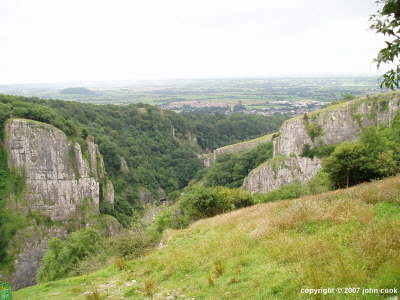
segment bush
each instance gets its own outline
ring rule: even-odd
[[[326,157],[333,153],[335,149],[336,145],[323,145],[318,147],[310,148],[312,147],[308,144],[305,144],[303,147],[303,151],[301,155],[301,156],[306,157],[312,158],[316,157],[321,158]]]
[[[111,246],[114,250],[114,254],[120,256],[124,258],[134,258],[142,256],[151,246],[151,242],[149,237],[143,230],[137,229],[139,230],[127,230],[119,234],[116,238],[111,241]]]
[[[171,207],[166,207],[157,214],[154,220],[149,229],[149,233],[153,239],[157,239],[160,235],[166,228],[179,229],[184,228],[189,225],[190,221],[189,218],[184,215],[178,206],[173,206]]]
[[[190,220],[194,220],[206,217],[211,217],[222,213],[253,204],[250,193],[241,191],[237,189],[230,189],[223,187],[208,188],[200,185],[196,185],[186,194],[182,196],[179,203],[184,215],[187,216]]]
[[[306,194],[307,194],[307,190],[302,184],[298,182],[294,182],[286,185],[281,186],[280,188],[265,194],[256,194],[255,197],[256,201],[259,203],[269,202],[274,201],[288,199],[292,199],[300,197]]]
[[[53,238],[49,243],[48,249],[43,258],[42,263],[38,271],[37,277],[39,282],[43,282],[50,281],[66,277],[79,263],[89,256],[94,255],[102,248],[102,244],[99,235],[96,230],[89,228],[72,233],[66,240],[63,241],[58,238]]]

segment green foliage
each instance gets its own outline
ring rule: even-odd
[[[318,124],[314,122],[309,120],[309,118],[307,114],[304,114],[303,121],[305,128],[308,134],[312,141],[316,140],[315,139],[323,134],[323,130],[321,126]]]
[[[329,156],[335,149],[336,145],[324,145],[312,148],[311,147],[309,144],[305,144],[303,147],[303,151],[301,155],[301,156],[306,157],[312,158],[316,157],[321,158]]]
[[[204,174],[201,174],[200,178],[205,178],[205,186],[224,186],[232,188],[237,188],[241,186],[245,177],[249,174],[249,172],[273,156],[272,142],[268,142],[258,146],[255,148],[249,151],[237,154],[225,154],[219,156],[213,166],[205,170]]]
[[[374,60],[377,64],[378,69],[382,65],[394,63],[397,64],[383,75],[383,79],[381,83],[381,87],[391,88],[389,89],[399,88],[400,82],[400,66],[397,62],[400,51],[400,38],[398,34],[400,30],[400,1],[396,0],[378,0],[377,3],[381,4],[381,8],[377,12],[377,13],[370,16],[371,27],[376,33],[383,34],[386,38],[386,47],[380,49],[377,56]]]
[[[38,271],[37,279],[41,282],[54,280],[66,277],[78,264],[81,261],[90,256],[95,254],[98,249],[98,244],[100,240],[99,234],[96,230],[89,228],[72,233],[66,240],[61,240],[57,238],[50,240],[48,249],[43,258],[42,263]]]
[[[324,168],[329,175],[332,181],[336,187],[346,187],[366,181],[394,175],[400,171],[400,142],[399,138],[400,124],[400,115],[398,114],[393,121],[390,128],[383,127],[379,128],[370,127],[364,130],[358,141],[354,143],[346,142],[338,146],[335,150],[324,162]]]
[[[308,182],[304,184],[299,182],[295,182],[281,186],[280,188],[264,194],[254,194],[254,202],[259,203],[271,202],[273,201],[298,198],[307,195],[313,195],[326,192],[332,190],[332,185],[328,174],[324,172],[320,172],[313,178]]]
[[[139,230],[126,230],[120,234],[115,238],[111,240],[110,246],[114,250],[114,254],[117,254],[122,257],[131,259],[136,258],[144,254],[152,245],[150,238],[143,230],[137,229]]]
[[[306,194],[306,192],[304,187],[301,183],[297,182],[294,182],[283,186],[278,189],[277,189],[265,194],[261,194],[257,195],[257,200],[261,203],[274,201],[288,199],[292,199],[300,197]]]
[[[238,189],[232,189],[220,186],[216,187],[207,187],[198,184],[190,187],[178,200],[174,206],[164,208],[161,212],[157,214],[149,230],[149,234],[155,239],[159,237],[162,232],[167,228],[178,229],[186,228],[192,222],[202,218],[211,217],[226,212],[253,205],[255,202],[252,196],[249,192]]]
[[[238,189],[230,189],[223,187],[208,188],[200,185],[196,185],[191,188],[189,192],[185,193],[180,199],[179,205],[183,213],[183,215],[191,220],[195,220],[213,216],[239,208],[248,206],[254,203],[253,202],[250,193],[242,191]]]
[[[28,98],[14,96],[2,95],[0,93],[0,129],[2,129],[4,125],[5,120],[9,118],[25,118],[42,122],[51,124],[65,132],[69,136],[77,135],[78,130],[75,124],[60,114],[55,110],[44,105],[39,104],[34,102],[26,101]]]
[[[61,129],[74,140],[81,144],[83,155],[87,154],[84,139],[89,135],[94,136],[104,160],[106,170],[115,187],[115,210],[105,203],[101,203],[101,212],[115,216],[125,227],[139,218],[134,211],[140,211],[141,205],[138,192],[141,187],[145,187],[156,197],[160,186],[168,193],[184,188],[203,166],[196,154],[205,151],[209,151],[221,146],[252,138],[276,130],[287,117],[278,115],[269,117],[239,114],[208,114],[188,113],[180,114],[170,111],[163,111],[153,106],[142,104],[120,106],[114,105],[97,105],[63,101],[0,95],[0,127],[4,125],[4,121],[11,117],[27,118],[51,124]],[[121,165],[120,156],[126,159],[130,171],[123,173],[120,169]]]
[[[178,205],[174,205],[176,206],[166,207],[157,214],[154,220],[149,229],[149,233],[151,237],[155,240],[159,238],[161,234],[166,228],[179,229],[185,228],[189,225],[190,221],[189,217],[184,216]]]
[[[258,115],[238,114],[225,115],[219,114],[204,114],[194,113],[190,114],[186,113],[182,116],[186,118],[192,129],[191,130],[197,138],[197,140],[202,149],[210,151],[219,147],[239,142],[277,131],[281,125],[288,117],[277,114],[266,118],[266,117]]]
[[[336,187],[347,187],[367,180],[378,176],[374,165],[372,159],[364,146],[360,144],[354,144],[350,142],[345,142],[337,147],[330,157],[327,158],[324,163],[324,169],[330,174],[331,178],[335,183]]]
[[[6,268],[10,269],[12,266],[12,262],[14,258],[8,246],[18,229],[19,229],[25,226],[23,218],[16,212],[7,208],[7,204],[12,196],[17,199],[19,199],[24,190],[24,179],[15,172],[8,169],[7,164],[6,152],[0,144],[0,268]]]
[[[0,300],[11,300],[12,298],[12,293],[10,285],[8,282],[4,282],[0,281]]]

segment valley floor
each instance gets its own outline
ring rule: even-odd
[[[118,260],[107,268],[92,274],[41,284],[17,291],[13,300],[74,299],[255,299],[387,299],[394,295],[389,293],[381,293],[381,289],[400,289],[400,176],[365,184],[351,188],[303,198],[257,205],[196,222],[186,230],[166,230],[160,248],[140,259],[130,261]],[[305,288],[343,288],[341,293],[337,290],[333,293],[312,295],[301,293]],[[377,293],[362,294],[367,288],[378,289]],[[344,288],[360,288],[351,291]]]

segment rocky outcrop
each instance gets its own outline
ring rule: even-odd
[[[140,203],[145,204],[147,204],[153,202],[154,200],[152,193],[147,189],[145,187],[141,186],[138,190],[139,198]]]
[[[292,157],[278,156],[263,164],[251,172],[245,179],[242,188],[255,192],[265,193],[278,188],[283,185],[296,181],[301,182],[306,182],[316,175],[322,162],[318,158],[313,159],[301,157]]]
[[[128,164],[127,164],[126,160],[122,157],[120,157],[120,171],[123,173],[125,173],[129,172]]]
[[[51,228],[46,228],[42,226],[34,227],[32,226],[18,232],[15,238],[17,240],[25,246],[22,249],[18,254],[15,261],[15,270],[10,279],[13,289],[16,290],[28,286],[36,284],[36,278],[35,274],[40,266],[40,261],[48,245],[49,240],[54,237],[63,238],[67,235],[67,230],[61,227]]]
[[[103,200],[107,202],[113,206],[114,204],[114,187],[111,181],[107,180],[106,181],[102,186],[102,194]]]
[[[202,160],[205,167],[211,167],[217,158],[219,156],[224,154],[233,153],[237,153],[249,151],[261,144],[272,141],[273,134],[269,134],[258,138],[231,145],[226,146],[219,148],[215,150],[211,153],[204,154],[198,157]]]
[[[400,97],[397,93],[388,93],[390,94],[377,95],[364,97],[321,110],[310,113],[306,117],[302,116],[287,120],[280,129],[280,135],[273,140],[274,146],[274,156],[279,155],[301,154],[306,143],[312,146],[335,144],[356,139],[361,132],[363,128],[383,124],[387,124],[391,121],[398,110]]]
[[[103,160],[97,145],[95,144],[94,139],[91,135],[86,138],[87,148],[88,146],[89,159],[91,175],[95,177],[96,179],[100,179],[105,177],[105,169]]]
[[[268,161],[252,171],[245,179],[242,188],[255,192],[269,192],[283,185],[294,181],[305,182],[312,178],[321,168],[321,160],[301,157],[304,148],[307,143],[311,148],[323,145],[336,144],[346,141],[355,140],[364,128],[383,124],[388,125],[394,117],[399,108],[400,102],[400,94],[393,92],[363,97],[352,101],[336,105],[288,120],[283,124],[279,132],[273,140],[274,152],[274,159],[280,156],[281,166],[277,169],[272,167],[274,161]]]
[[[25,199],[27,204],[27,208],[59,221],[67,220],[80,204],[86,199],[90,200],[92,206],[98,211],[99,201],[99,183],[95,177],[91,177],[92,170],[89,166],[89,162],[83,158],[81,147],[78,143],[70,142],[62,131],[50,125],[34,121],[19,119],[14,119],[6,123],[6,135],[5,144],[8,151],[8,167],[18,170],[21,175],[25,177],[26,183]],[[89,161],[93,161],[92,154]],[[97,173],[97,168],[93,171]]]
[[[41,258],[47,247],[48,240],[53,237],[63,237],[67,231],[62,224],[67,224],[80,209],[84,206],[88,207],[92,213],[99,214],[100,189],[101,181],[104,185],[103,190],[103,198],[110,203],[114,203],[114,189],[111,181],[107,181],[103,161],[97,146],[92,137],[87,138],[86,143],[83,147],[78,143],[71,140],[60,130],[51,125],[26,119],[12,119],[6,122],[4,144],[7,151],[8,167],[14,169],[25,179],[24,201],[19,201],[15,207],[26,216],[33,213],[41,217],[49,218],[57,227],[52,226],[44,228],[34,225],[26,228],[16,234],[18,249],[12,276],[13,288],[20,288],[35,283],[36,273]]]

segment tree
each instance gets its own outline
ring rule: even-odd
[[[383,34],[387,38],[386,42],[386,47],[379,50],[377,57],[374,60],[377,64],[378,69],[381,65],[395,63],[394,67],[392,68],[383,75],[383,79],[381,83],[381,88],[384,87],[392,89],[400,87],[400,63],[399,59],[400,49],[400,0],[379,0],[375,2],[383,6],[378,10],[377,13],[370,16],[371,28],[377,33]]]
[[[334,152],[324,161],[324,169],[328,174],[331,180],[336,187],[348,187],[371,179],[379,177],[379,173],[377,172],[374,158],[370,156],[366,147],[360,143],[344,142],[336,148]]]

